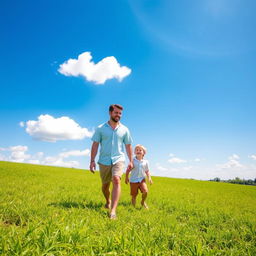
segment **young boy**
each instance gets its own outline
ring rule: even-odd
[[[136,155],[133,160],[134,167],[133,169],[129,169],[127,168],[126,172],[126,176],[125,183],[127,184],[130,182],[130,193],[132,197],[131,201],[134,207],[136,204],[136,198],[138,194],[138,192],[139,188],[142,194],[142,199],[141,204],[144,208],[148,209],[148,207],[145,201],[147,197],[148,190],[145,179],[147,175],[150,184],[154,183],[153,182],[150,175],[149,171],[148,162],[147,160],[144,160],[144,156],[146,153],[146,149],[145,147],[141,145],[137,145],[135,148],[135,155]],[[130,181],[129,179],[129,173],[131,172]]]

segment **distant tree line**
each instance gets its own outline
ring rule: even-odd
[[[239,179],[241,178],[237,177],[234,179],[225,180],[221,180],[219,177],[215,177],[215,178],[210,180],[210,181],[221,182],[231,183],[235,184],[250,185],[254,185],[255,187],[256,183],[256,177],[253,181],[253,179],[247,179],[249,180],[243,179]]]

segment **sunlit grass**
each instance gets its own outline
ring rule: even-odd
[[[114,221],[108,219],[101,192],[99,174],[92,175],[89,171],[45,166],[0,162],[0,254],[5,255],[240,255],[256,255],[256,187],[212,182],[154,177],[154,185],[149,187],[150,191],[148,199],[149,211],[140,208],[138,199],[138,206],[134,209],[130,204],[129,187],[122,182],[122,194],[118,210],[118,219]]]

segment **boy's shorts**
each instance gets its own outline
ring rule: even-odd
[[[102,184],[104,184],[108,183],[112,181],[112,177],[115,176],[119,176],[120,178],[121,179],[125,165],[125,162],[123,161],[119,161],[121,162],[118,162],[113,165],[104,165],[99,163],[100,172],[100,176],[102,181]]]
[[[139,189],[141,191],[141,193],[145,193],[148,192],[148,191],[145,179],[144,178],[141,182],[133,183],[130,182],[130,195],[133,196],[137,196],[138,192]]]

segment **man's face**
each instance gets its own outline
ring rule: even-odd
[[[117,122],[119,122],[121,118],[122,114],[122,110],[119,109],[114,107],[114,110],[112,112],[108,112],[110,113],[110,117],[112,121]]]

